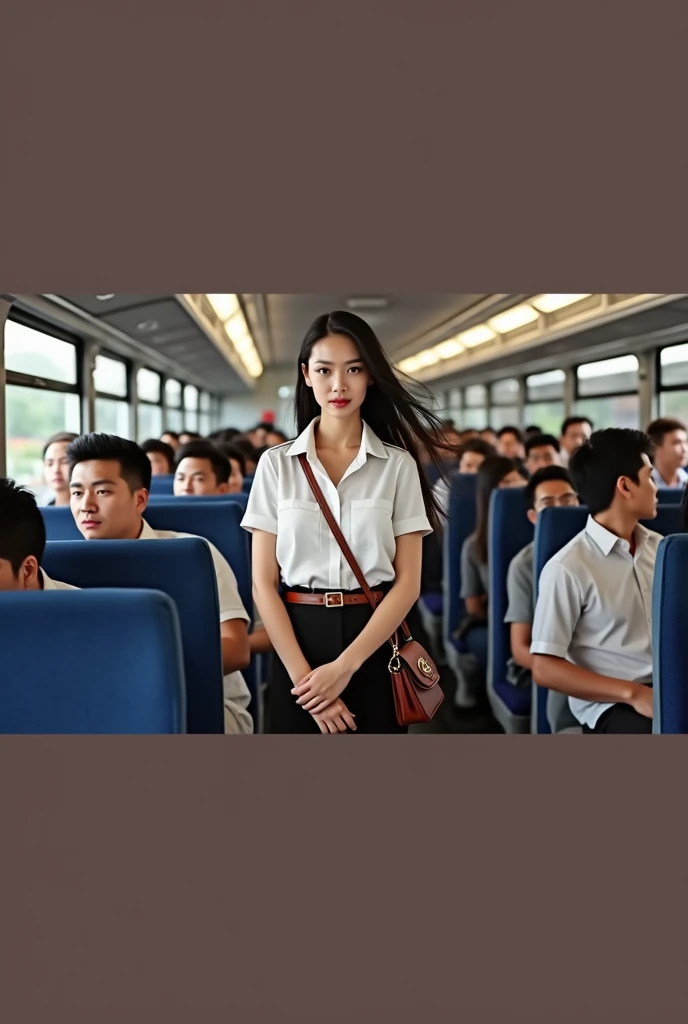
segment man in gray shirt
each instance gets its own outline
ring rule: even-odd
[[[520,687],[530,688],[532,681],[531,673],[532,657],[530,651],[532,627],[535,611],[534,542],[531,542],[511,560],[507,578],[508,607],[504,622],[510,623],[510,635],[512,655],[507,668],[507,678]],[[534,525],[540,511],[547,507],[579,505],[578,498],[567,470],[559,466],[552,465],[537,470],[528,482],[525,491],[528,518]],[[567,696],[551,690],[548,694],[547,713],[550,728],[554,734],[574,727],[580,728],[570,710]]]
[[[574,452],[569,463],[572,480],[590,512],[585,528],[546,563],[540,578],[531,645],[533,679],[540,685],[568,695],[571,709],[586,733],[651,733],[653,712],[652,605],[654,567],[661,536],[638,522],[656,516],[657,488],[652,476],[652,444],[648,436],[638,431],[612,428],[593,433],[589,441]]]

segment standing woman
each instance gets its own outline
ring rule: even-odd
[[[267,451],[260,458],[242,525],[253,534],[252,548],[254,600],[276,653],[268,690],[268,731],[280,733],[395,733],[407,731],[398,725],[388,664],[392,653],[388,641],[407,617],[413,634],[418,620],[410,614],[420,595],[422,538],[440,523],[440,513],[420,461],[424,449],[438,467],[443,467],[444,444],[439,440],[441,424],[394,371],[375,333],[363,319],[344,311],[318,316],[307,333],[299,355],[295,403],[298,438]],[[297,455],[304,454],[331,511],[378,603],[372,611],[316,500]]]

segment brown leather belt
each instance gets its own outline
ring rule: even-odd
[[[365,594],[350,594],[339,592],[315,593],[288,591],[284,595],[284,600],[288,603],[321,606],[329,608],[337,608],[346,605],[352,605],[369,604]],[[372,591],[373,595],[378,602],[386,595],[383,591]]]

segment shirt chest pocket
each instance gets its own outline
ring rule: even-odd
[[[278,501],[277,509],[278,529],[278,536],[287,542],[295,540],[312,545],[319,543],[322,514],[318,502],[300,499],[291,498]]]
[[[395,546],[392,521],[393,505],[391,501],[381,498],[371,498],[369,499],[355,499],[351,501],[351,533],[353,545],[358,549],[367,548],[385,549],[388,554],[393,551]]]

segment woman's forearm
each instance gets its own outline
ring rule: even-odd
[[[253,596],[263,624],[275,652],[285,667],[292,681],[296,684],[310,672],[311,667],[306,660],[297,642],[287,610],[279,594],[273,587],[254,585]]]

